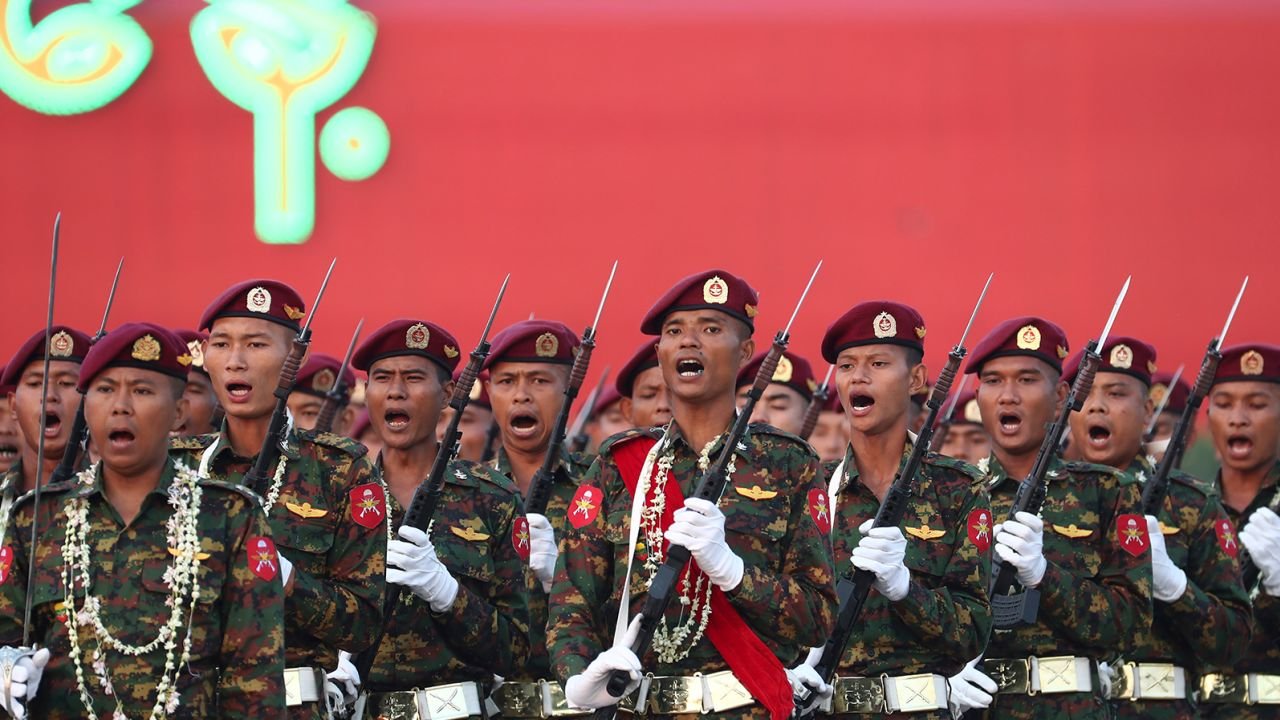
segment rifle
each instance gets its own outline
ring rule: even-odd
[[[468,362],[454,384],[454,389],[447,406],[454,410],[437,449],[437,453],[427,477],[415,490],[400,526],[416,528],[425,532],[429,527],[443,492],[446,473],[458,453],[461,433],[459,427],[463,413],[470,401],[471,390],[490,351],[489,335],[504,297],[510,274],[504,278],[476,348],[470,354]],[[392,617],[395,608],[400,604],[404,588],[388,586],[384,597],[383,618],[374,642],[352,659],[360,677],[366,680]]]
[[[531,480],[525,500],[525,514],[545,514],[550,497],[552,483],[556,466],[560,459],[561,450],[565,439],[569,412],[584,379],[595,343],[596,329],[606,300],[610,291],[617,265],[615,260],[592,324],[585,329],[573,365],[542,465]]]
[[[934,434],[930,447],[931,451],[938,452],[945,443],[946,438],[953,423],[953,418],[959,399],[963,394],[969,379],[968,375],[964,375],[955,393],[951,398],[939,424],[938,432]]]
[[[74,474],[81,450],[87,447],[88,436],[83,399],[85,393],[81,391],[81,400],[76,413],[63,455],[50,477],[50,483],[66,481]],[[90,346],[94,345],[107,334],[106,328],[118,285],[124,261],[123,256],[119,261],[111,286],[103,316],[97,333],[91,338]]]
[[[496,421],[491,421],[488,429],[486,433],[485,445],[483,451],[481,461],[486,463],[492,460],[496,452],[495,443],[499,434],[500,429]]]
[[[585,426],[590,419],[604,387],[611,368],[606,366],[596,385],[588,396],[579,414],[567,432],[567,436],[572,438],[569,444],[570,452],[579,453],[585,450],[589,441],[589,437],[585,430]]]
[[[901,523],[919,468],[930,446],[936,420],[953,381],[967,352],[964,343],[983,302],[993,275],[988,277],[960,339],[950,352],[926,403],[929,414],[917,437],[905,462],[886,493],[873,522],[873,527],[896,527]],[[839,607],[835,629],[824,645],[822,653],[814,668],[825,683],[830,683],[844,655],[858,619],[876,579],[875,573],[858,568],[851,576],[843,575],[837,584]],[[797,707],[802,707],[807,695],[797,698]],[[808,718],[813,712],[799,712],[799,717]]]
[[[744,406],[739,409],[715,461],[702,474],[692,496],[717,503],[729,481],[728,464],[745,433],[754,407],[771,381],[778,363],[789,343],[789,331],[822,265],[821,260],[815,268],[797,303],[790,319],[775,337],[771,348],[760,365]],[[652,578],[640,616],[638,635],[630,648],[638,658],[643,658],[651,642],[655,632],[678,588],[679,578],[692,556],[691,552],[681,545],[671,544],[667,551],[667,556]],[[608,694],[618,698],[622,697],[631,681],[629,673],[615,670],[611,674],[607,686]],[[617,705],[609,705],[595,710],[592,720],[612,720],[616,713]],[[623,598],[624,607],[628,600]]]
[[[319,413],[315,427],[315,432],[327,432],[331,431],[336,414],[340,405],[349,388],[345,385],[345,377],[358,342],[364,321],[363,317],[358,323],[339,369],[333,386],[327,391]]]
[[[1079,411],[1090,393],[1100,358],[1099,351],[1104,345],[1130,285],[1131,276],[1125,282],[1115,302],[1099,339],[1087,344],[1074,382],[1064,404],[1053,424],[1049,427],[1036,456],[1030,473],[1018,486],[1008,518],[1012,520],[1018,512],[1038,513],[1045,500],[1047,492],[1046,476],[1051,462],[1056,456],[1071,413]],[[998,557],[993,558],[990,598],[992,610],[993,628],[1003,630],[1013,629],[1021,624],[1033,624],[1038,616],[1039,592],[1037,588],[1022,588],[1017,579],[1015,568]]]
[[[829,397],[831,377],[835,368],[834,364],[830,364],[825,377],[823,383],[814,390],[812,398],[807,408],[802,423],[799,436],[806,441],[810,438],[816,426],[817,421]]]
[[[1153,440],[1156,426],[1170,399],[1173,391],[1180,379],[1185,369],[1185,365],[1179,365],[1171,380],[1168,384],[1167,389],[1159,403],[1155,408],[1151,418],[1144,430],[1143,437],[1143,443],[1149,443]]]

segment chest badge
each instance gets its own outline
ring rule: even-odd
[[[734,489],[737,493],[752,500],[757,501],[769,499],[773,498],[777,496],[777,491],[769,491],[762,489],[759,485],[755,485],[750,488],[744,488],[735,486]]]
[[[211,555],[207,552],[198,552],[195,553],[195,557],[197,561],[203,561],[208,559]],[[180,556],[180,552],[177,548],[171,547],[166,548],[171,556],[178,557]]]
[[[462,539],[471,542],[478,542],[490,539],[490,535],[468,527],[451,526],[450,530],[453,534]]]
[[[1159,523],[1159,528],[1162,534],[1167,536],[1176,534],[1181,531],[1179,527],[1167,525],[1161,520]]]
[[[327,510],[315,508],[307,501],[300,505],[290,502],[286,502],[285,505],[288,510],[298,516],[305,519],[320,518],[328,514]]]
[[[1093,534],[1093,530],[1086,528],[1080,528],[1073,523],[1065,526],[1056,524],[1052,525],[1054,532],[1070,539],[1078,539],[1087,537]]]
[[[928,524],[923,524],[920,528],[915,528],[908,526],[904,528],[907,534],[922,540],[930,541],[941,537],[945,534],[945,530],[932,529]]]

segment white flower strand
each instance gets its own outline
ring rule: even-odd
[[[269,516],[272,508],[278,500],[281,490],[286,470],[287,459],[283,452],[280,457],[272,480],[272,484],[264,501],[264,512]]]

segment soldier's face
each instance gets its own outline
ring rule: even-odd
[[[633,383],[633,392],[630,398],[622,398],[621,409],[632,427],[664,426],[673,418],[667,390],[660,367],[655,366],[638,373]]]
[[[1046,434],[1046,427],[1052,420],[1059,404],[1065,401],[1067,389],[1051,366],[1036,358],[1025,356],[1008,356],[988,360],[982,367],[977,394],[977,398],[984,426],[993,443],[997,453],[1017,457],[1036,452]]]
[[[1147,451],[1158,463],[1163,457],[1165,450],[1180,417],[1180,412],[1165,411],[1160,413],[1153,428],[1152,439],[1147,445]],[[1193,446],[1198,435],[1194,424],[1187,430],[1187,447]]]
[[[798,435],[803,425],[804,416],[809,402],[799,393],[790,387],[780,383],[771,383],[767,387],[753,410],[750,421],[769,424],[786,432]],[[751,385],[741,387],[738,398],[740,408],[745,402]]]
[[[182,435],[198,435],[213,432],[218,429],[213,426],[213,420],[218,408],[218,402],[209,376],[197,371],[188,372],[188,378],[184,389],[187,411],[185,420],[175,433]]]
[[[983,427],[972,423],[957,423],[948,428],[947,434],[941,449],[941,454],[965,461],[973,465],[990,455],[991,449],[990,439]]]
[[[1070,416],[1071,452],[1084,460],[1120,468],[1126,468],[1142,449],[1142,436],[1154,408],[1147,395],[1147,387],[1139,380],[1126,374],[1111,372],[1098,372],[1089,396],[1080,411]]]
[[[665,385],[674,400],[697,405],[732,395],[738,371],[750,358],[754,351],[754,341],[749,338],[745,325],[735,318],[719,311],[699,310],[672,312],[664,321],[657,349],[658,359]]]
[[[63,360],[52,360],[49,365],[49,379],[45,412],[46,424],[44,435],[45,456],[49,459],[60,459],[66,447],[73,422],[81,401],[81,395],[75,390],[80,371],[80,364]],[[41,434],[41,392],[43,381],[43,360],[29,363],[18,380],[18,385],[10,400],[10,411],[18,424],[24,439],[32,450],[38,450]]]
[[[170,432],[180,426],[185,405],[181,393],[176,391],[177,382],[168,376],[154,371],[128,367],[113,367],[99,373],[88,386],[85,396],[85,419],[91,436],[103,463],[108,469],[125,477],[135,477],[164,463],[167,457]]]
[[[6,393],[6,406],[0,413],[0,473],[6,473],[20,457],[20,450],[21,436],[16,417],[8,408],[8,403],[11,402],[12,394]]]
[[[570,368],[560,364],[519,362],[500,362],[492,366],[488,388],[495,418],[498,424],[503,445],[510,450],[528,454],[543,453],[547,448],[568,380]]]
[[[1223,465],[1239,472],[1257,471],[1268,467],[1275,462],[1280,441],[1280,384],[1252,381],[1235,381],[1215,385],[1209,395],[1209,424],[1215,449]]]
[[[287,400],[288,407],[293,416],[297,428],[308,430],[315,429],[324,400],[308,393],[294,391],[290,394]]]
[[[270,416],[274,409],[276,401],[274,394],[283,365],[288,356],[294,334],[278,323],[252,318],[229,317],[216,320],[204,347],[205,369],[210,375],[215,393],[227,416],[239,419],[257,419]]]
[[[620,400],[599,411],[587,425],[586,430],[589,437],[588,451],[594,452],[604,440],[616,434],[635,427],[627,419],[622,410]]]
[[[484,457],[485,445],[488,440],[490,427],[493,422],[493,413],[491,409],[471,402],[466,406],[458,427],[461,434],[458,457],[464,460],[479,462]],[[441,413],[437,426],[437,437],[442,438],[452,417],[453,409],[446,406]]]
[[[434,440],[439,417],[453,383],[440,384],[439,371],[431,361],[419,356],[398,356],[379,360],[370,367],[365,395],[372,427],[386,448],[403,450]]]
[[[909,365],[908,351],[902,347],[886,344],[872,344],[843,349],[836,359],[835,383],[842,406],[850,421],[851,432],[875,435],[906,424],[911,393],[923,388],[927,371],[923,364]]]
[[[842,459],[849,442],[850,431],[848,418],[844,412],[824,411],[820,413],[809,442],[824,463]]]

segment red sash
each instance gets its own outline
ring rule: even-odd
[[[748,626],[720,589],[712,585],[710,595],[711,615],[705,634],[729,666],[734,675],[760,704],[768,709],[773,720],[786,720],[793,711],[793,693],[783,665],[758,636]],[[649,438],[637,438],[614,448],[612,455],[624,481],[634,497],[645,458],[657,441]],[[684,499],[678,483],[672,478],[665,485],[666,504],[660,522],[664,532],[672,522],[675,509],[683,507]],[[684,576],[697,570],[696,561],[691,560],[684,570]]]

